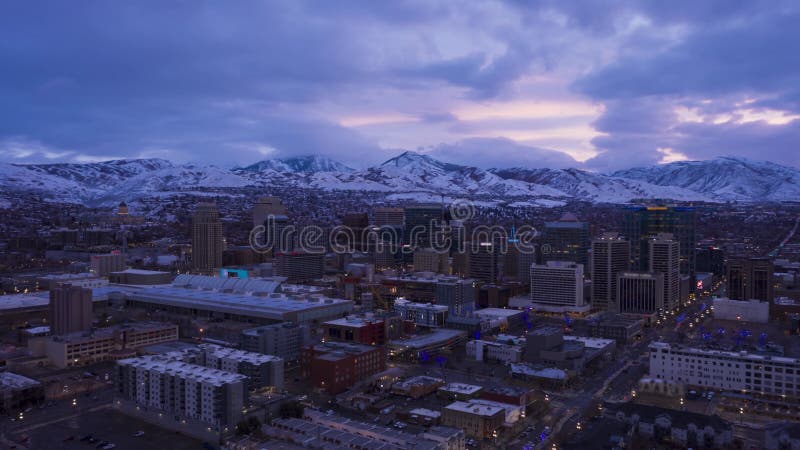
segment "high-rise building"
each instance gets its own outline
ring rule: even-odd
[[[518,276],[518,281],[525,283],[530,283],[530,270],[531,266],[537,262],[536,257],[536,252],[531,250],[526,250],[524,251],[519,251],[517,256],[518,260],[517,266]]]
[[[344,243],[350,248],[356,251],[368,251],[368,240],[365,234],[370,226],[369,221],[368,213],[347,213],[342,218],[342,225],[348,229],[353,242]]]
[[[592,307],[598,309],[610,309],[616,304],[617,282],[618,274],[629,269],[630,251],[630,242],[613,233],[607,233],[592,241],[592,256],[591,275],[592,285],[591,289]]]
[[[649,239],[648,243],[649,271],[663,274],[664,280],[664,293],[663,300],[665,309],[673,309],[680,305],[680,253],[678,241],[674,240],[672,234],[668,233],[661,233]]]
[[[444,214],[443,214],[443,206],[434,204],[420,204],[406,207],[404,211],[404,244],[410,245],[414,248],[425,248],[432,247],[433,241],[433,236],[443,225]]]
[[[479,280],[486,283],[497,283],[500,273],[499,263],[500,259],[500,249],[498,245],[490,242],[482,242],[477,245],[469,245],[470,250],[468,259],[469,277]]]
[[[109,254],[96,255],[92,255],[90,259],[90,271],[99,277],[108,277],[110,273],[122,271],[126,269],[125,262],[125,255],[118,251],[116,251]]]
[[[92,312],[92,290],[67,284],[63,284],[50,291],[49,318],[51,334],[59,336],[75,332],[82,332],[91,329],[93,315]]]
[[[192,221],[192,259],[194,269],[204,272],[212,272],[213,270],[222,266],[223,243],[222,224],[220,220],[219,211],[215,203],[200,203],[195,210]]]
[[[402,208],[384,207],[379,207],[374,209],[374,224],[377,226],[402,226],[404,222],[404,211]]]
[[[584,294],[583,265],[568,261],[549,261],[543,265],[532,265],[530,270],[531,296],[531,301],[536,308],[552,312],[582,311],[589,310],[585,302]]]
[[[772,262],[769,258],[749,258],[747,259],[737,259],[728,261],[726,266],[727,280],[727,290],[728,298],[735,300],[750,300],[755,299],[764,301],[773,302],[774,298],[774,285],[773,280],[774,270],[774,266]]]
[[[542,244],[542,253],[543,261],[549,261],[553,260],[562,261],[570,261],[586,266],[588,263],[588,250],[590,246],[588,223],[579,221],[577,217],[571,213],[565,213],[558,221],[545,223]]]
[[[438,280],[436,284],[436,305],[447,305],[449,317],[459,317],[471,315],[475,310],[480,292],[480,286],[476,279],[462,279],[454,277],[446,277]]]
[[[287,216],[288,214],[286,209],[282,203],[280,198],[272,196],[265,196],[259,198],[253,206],[253,225],[255,226],[264,225],[269,216]]]
[[[624,235],[631,243],[631,268],[635,270],[647,271],[649,263],[649,237],[662,233],[671,233],[678,242],[680,247],[680,272],[690,275],[693,284],[696,270],[695,208],[689,207],[648,206],[650,207],[637,206],[627,208],[624,215]]]
[[[618,274],[617,281],[617,296],[615,311],[621,313],[644,314],[646,315],[653,314],[664,308],[664,274],[652,272],[638,272],[626,271]]]
[[[711,273],[718,277],[725,275],[725,262],[724,253],[722,249],[714,247],[705,247],[697,249],[696,254],[696,269],[698,273]]]
[[[414,271],[421,272],[431,272],[445,274],[449,273],[449,260],[447,252],[442,252],[429,248],[417,248],[414,252],[413,261]]]
[[[277,276],[286,277],[289,283],[296,283],[307,282],[322,278],[324,274],[324,255],[321,253],[314,253],[299,251],[292,252],[284,252],[275,254],[274,271]]]

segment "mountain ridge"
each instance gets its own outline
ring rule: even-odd
[[[392,194],[418,192],[456,196],[489,198],[500,201],[510,198],[567,200],[578,199],[600,203],[625,203],[638,199],[666,199],[680,201],[722,202],[795,201],[800,198],[800,170],[773,163],[726,156],[703,161],[685,161],[628,169],[605,174],[574,168],[565,169],[531,168],[486,169],[441,161],[423,153],[408,151],[366,169],[356,170],[327,157],[316,155],[266,160],[244,167],[230,169],[192,164],[178,164],[162,159],[127,159],[88,163],[26,164],[0,163],[0,187],[10,192],[27,191],[42,193],[56,201],[109,202],[114,198],[142,197],[190,191],[194,189],[226,189],[275,185],[301,187],[333,191],[368,191]]]

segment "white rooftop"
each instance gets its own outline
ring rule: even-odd
[[[518,315],[522,313],[522,311],[516,309],[494,308],[483,308],[483,309],[474,310],[474,314],[478,316],[490,318],[507,318],[513,316]]]
[[[20,375],[9,372],[0,372],[0,386],[3,390],[10,389],[21,389],[39,385],[39,381],[34,380]]]
[[[443,391],[452,392],[469,395],[474,394],[478,392],[484,388],[482,386],[451,382],[439,388],[439,390]]]
[[[482,404],[474,402],[455,402],[446,406],[445,409],[468,413],[483,416],[493,416],[499,413],[505,414],[505,409],[501,407]]]
[[[246,380],[246,376],[234,373],[183,362],[178,360],[172,359],[166,356],[156,355],[149,355],[136,358],[125,359],[118,361],[118,365],[125,365],[139,368],[158,373],[163,374],[173,375],[183,379],[190,380],[200,383],[221,386],[226,384],[238,382]]]
[[[586,348],[595,349],[603,349],[615,343],[615,341],[611,339],[598,338],[590,337],[585,337],[569,335],[563,335],[564,340],[577,341],[582,342]]]
[[[741,360],[743,359],[757,361],[770,361],[796,365],[800,366],[800,359],[794,358],[775,356],[768,356],[750,353],[743,351],[739,352],[716,350],[708,350],[692,347],[674,346],[664,342],[654,342],[649,345],[650,349],[665,349],[669,350],[674,348],[676,350],[687,351],[698,355],[715,356],[735,358]]]

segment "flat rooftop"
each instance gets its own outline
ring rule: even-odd
[[[253,364],[262,364],[270,362],[282,362],[282,359],[276,356],[245,351],[228,347],[225,347],[214,344],[204,344],[206,343],[196,346],[200,349],[215,356],[215,357],[225,359],[231,359],[242,362],[247,362]]]
[[[327,321],[322,324],[325,325],[331,325],[349,327],[358,328],[384,321],[381,319],[364,317],[362,316],[348,316],[348,317]]]
[[[614,345],[616,341],[612,339],[597,338],[589,337],[585,337],[569,335],[562,336],[565,341],[575,341],[582,342],[587,349],[595,349],[599,350],[604,349],[611,345]]]
[[[471,395],[476,393],[482,390],[483,388],[482,386],[474,385],[463,383],[458,383],[452,382],[440,387],[439,390],[448,392],[452,392],[460,394]]]
[[[736,352],[710,349],[709,350],[693,347],[688,347],[676,345],[672,345],[664,342],[652,342],[649,347],[651,349],[657,349],[676,350],[688,352],[700,355],[715,356],[756,361],[761,362],[777,362],[785,364],[800,366],[800,359],[778,356],[759,355],[745,351]]]
[[[41,291],[32,293],[24,294],[0,295],[0,312],[7,312],[15,310],[40,309],[48,307],[50,299],[49,296],[49,291]],[[107,301],[109,293],[114,292],[114,288],[106,286],[92,288],[92,301],[96,302],[103,301]]]
[[[0,372],[0,390],[8,390],[23,389],[35,386],[40,385],[40,382],[11,372]]]
[[[483,317],[500,318],[506,318],[511,317],[522,314],[523,311],[514,309],[496,308],[484,308],[473,311],[475,315]]]
[[[287,314],[317,310],[336,309],[342,309],[348,311],[352,308],[353,301],[325,297],[320,295],[302,296],[296,296],[279,293],[274,293],[261,296],[218,291],[170,286],[156,286],[154,287],[124,291],[129,300],[183,308],[198,309],[277,320],[287,320]]]
[[[472,402],[455,402],[444,407],[446,409],[466,413],[484,416],[493,416],[499,413],[505,414],[505,409],[501,407]]]
[[[243,381],[247,378],[246,376],[230,372],[224,371],[184,362],[160,355],[149,355],[136,358],[123,359],[116,363],[120,365],[134,367],[163,374],[173,375],[185,379],[216,386]]]

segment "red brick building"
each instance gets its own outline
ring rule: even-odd
[[[327,342],[321,345],[305,347],[301,351],[301,364],[303,377],[310,379],[315,388],[320,388],[333,395],[343,392],[352,386],[357,382],[377,373],[384,371],[386,367],[386,355],[383,347],[341,342]]]
[[[323,324],[326,340],[357,343],[368,345],[384,345],[386,340],[386,324],[383,320],[372,318],[350,316],[345,318],[324,322]]]

